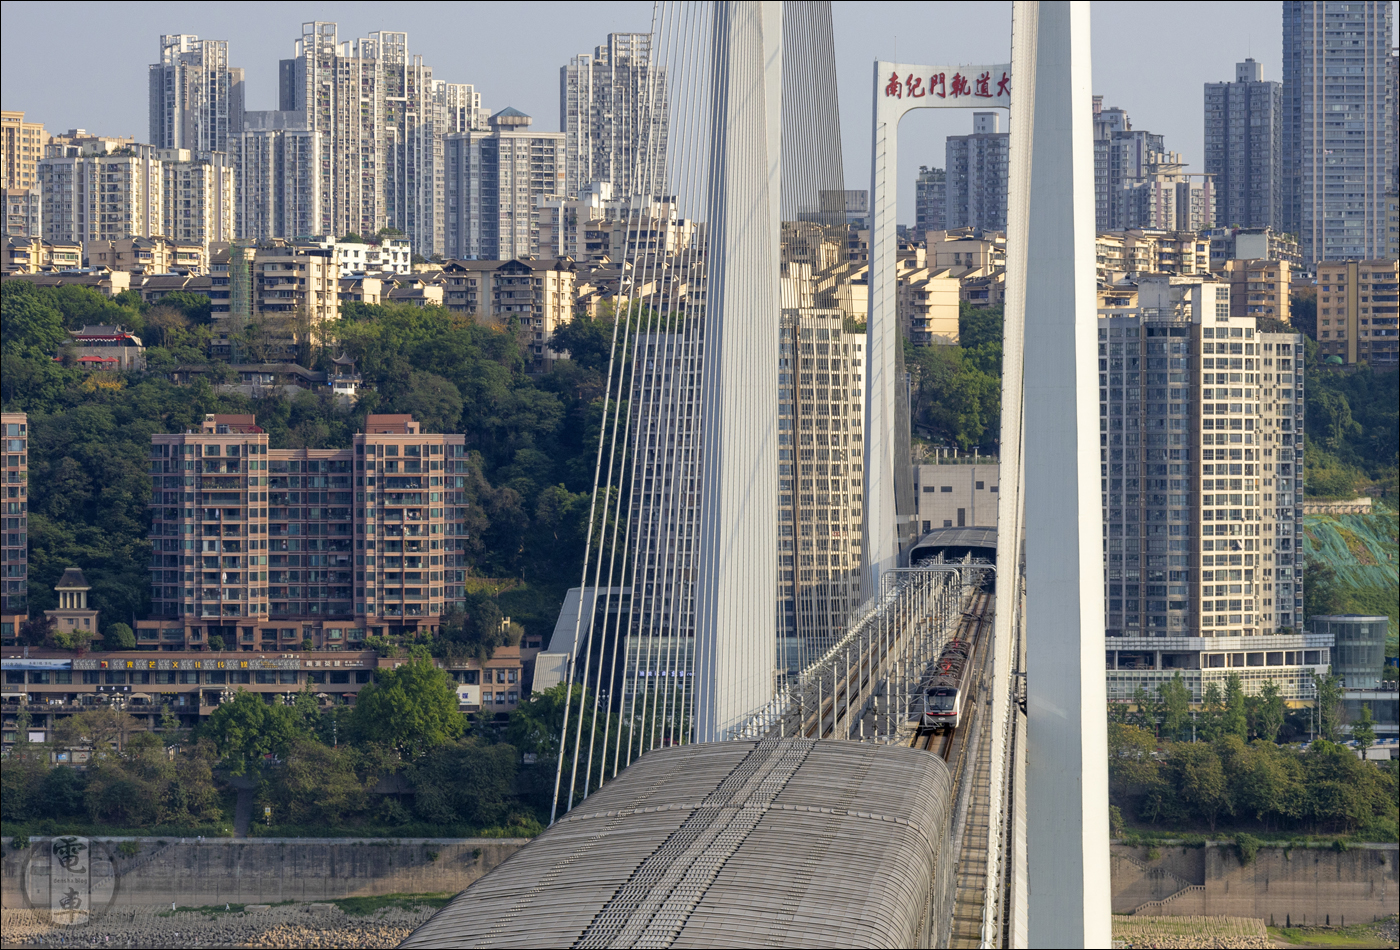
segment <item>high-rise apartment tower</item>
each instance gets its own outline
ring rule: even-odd
[[[650,33],[610,33],[606,45],[596,47],[593,55],[577,54],[560,71],[560,128],[565,137],[565,196],[578,197],[590,182],[610,182],[614,197],[627,197],[647,190],[655,194],[666,194],[664,177],[667,127],[667,96],[664,70],[655,66],[653,59],[653,39]]]
[[[1226,226],[1250,228],[1279,227],[1282,220],[1282,86],[1277,82],[1262,80],[1262,65],[1249,58],[1236,65],[1235,81],[1205,84],[1205,172],[1214,176],[1216,196],[1216,220]]]
[[[1386,2],[1335,3],[1312,0],[1288,0],[1283,5],[1283,140],[1287,184],[1284,229],[1299,235],[1305,267],[1321,260],[1380,258],[1388,248],[1386,195],[1394,183],[1396,119],[1393,41],[1393,4]]]
[[[196,152],[229,151],[230,137],[241,130],[244,107],[244,70],[228,66],[228,42],[221,40],[201,40],[194,34],[161,35],[160,42],[160,61],[149,66],[149,143],[161,149],[186,149]]]
[[[1110,698],[1129,699],[1139,686],[1149,692],[1179,673],[1198,700],[1204,687],[1237,671],[1252,693],[1267,679],[1275,680],[1289,700],[1310,698],[1312,672],[1326,669],[1326,651],[1302,632],[1303,340],[1300,334],[1258,332],[1255,317],[1231,315],[1229,284],[1201,278],[1154,275],[1140,279],[1138,307],[1099,310],[1099,370],[1105,577],[1106,650]]]

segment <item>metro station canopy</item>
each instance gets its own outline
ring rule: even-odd
[[[682,745],[649,753],[432,917],[401,945],[408,948],[614,946],[737,947],[928,947],[932,923],[948,915],[929,902],[947,871],[940,859],[951,782],[946,764],[932,753],[901,747],[791,739]]]

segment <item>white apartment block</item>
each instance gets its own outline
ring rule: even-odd
[[[160,149],[184,149],[196,152],[228,152],[231,138],[241,129],[244,107],[244,70],[228,66],[228,43],[221,40],[200,40],[196,35],[177,34],[160,36],[160,61],[149,66],[149,142]]]
[[[297,234],[332,238],[349,234],[374,235],[386,226],[400,229],[425,258],[443,254],[445,200],[443,170],[445,136],[480,126],[480,98],[472,86],[437,81],[420,56],[409,54],[406,33],[376,32],[355,41],[339,42],[335,22],[305,22],[292,59],[280,61],[279,111],[301,117],[278,122],[263,120],[263,126],[282,125],[283,149],[298,123],[316,139],[313,147],[297,147],[299,159],[314,154],[316,174],[289,180],[297,194],[283,193],[284,208],[270,217],[288,222],[303,217],[306,207],[314,208],[312,227]]]
[[[628,261],[652,274],[658,262],[671,260],[692,242],[696,227],[695,222],[679,217],[676,201],[639,198],[611,198],[611,184],[596,181],[578,198],[550,198],[540,204],[538,221],[541,255],[567,257],[580,262]]]
[[[42,197],[40,189],[37,185],[29,188],[4,188],[3,194],[5,217],[5,225],[4,236],[9,237],[39,237],[43,235],[42,222]]]
[[[778,396],[779,557],[778,628],[783,645],[778,656],[793,673],[821,655],[843,634],[848,615],[860,602],[860,570],[863,533],[864,334],[844,330],[844,309],[784,308],[780,325]]]
[[[258,242],[279,238],[307,237],[321,233],[322,215],[321,137],[306,127],[304,113],[285,111],[245,112],[243,130],[233,138],[233,163],[236,170],[236,234],[242,239]]]
[[[412,274],[412,250],[410,242],[405,239],[386,238],[377,244],[337,241],[322,242],[322,246],[333,250],[341,277],[370,273],[381,274],[386,272],[403,275]]]
[[[541,252],[540,217],[546,198],[560,194],[565,183],[564,134],[530,130],[531,117],[509,106],[491,117],[489,131],[468,131],[449,135],[446,140],[446,209],[444,257],[463,260],[499,260],[550,255],[547,237]]]
[[[1150,692],[1180,671],[1197,701],[1206,685],[1238,672],[1251,693],[1273,678],[1289,700],[1311,697],[1311,673],[1327,668],[1327,644],[1302,631],[1303,347],[1300,335],[1258,333],[1253,316],[1231,316],[1229,284],[1208,279],[1147,275],[1139,280],[1138,307],[1099,310],[1099,372],[1105,574],[1106,653],[1110,699],[1127,700],[1139,686]]]
[[[47,241],[77,243],[158,235],[162,231],[164,186],[162,163],[153,146],[134,146],[113,154],[94,154],[45,158],[39,162],[38,172],[42,196],[43,236]]]
[[[210,243],[231,241],[235,232],[235,182],[234,171],[226,153],[220,152],[194,154],[184,148],[160,151],[162,171],[162,234],[175,242],[200,245],[207,250]]]
[[[163,236],[177,242],[203,245],[232,239],[234,220],[234,176],[224,153],[195,153],[182,149],[160,149],[138,144],[113,151],[46,157],[39,164],[44,239],[55,242],[119,241],[126,238]]]
[[[590,182],[607,182],[619,198],[641,193],[664,194],[668,190],[665,181],[666,135],[669,128],[665,70],[653,61],[653,39],[650,33],[610,33],[606,45],[596,47],[594,53],[574,56],[560,71],[560,127],[564,135],[566,175],[560,194],[580,197]]]

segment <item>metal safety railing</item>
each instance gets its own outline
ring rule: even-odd
[[[886,571],[881,577],[880,591],[856,611],[846,633],[820,657],[782,687],[771,701],[751,714],[733,734],[736,739],[779,737],[833,738],[884,743],[907,741],[907,725],[926,670],[961,623],[964,602],[992,566],[967,559],[960,563],[925,562],[917,566]]]

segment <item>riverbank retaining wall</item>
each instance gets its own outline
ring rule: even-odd
[[[1247,864],[1234,842],[1212,842],[1202,847],[1162,846],[1151,848],[1112,846],[1113,913],[1149,916],[1222,916],[1260,918],[1278,924],[1336,925],[1367,922],[1393,914],[1400,900],[1396,869],[1400,848],[1394,844],[1353,845],[1344,851],[1320,847],[1261,847]]]
[[[528,839],[202,839],[96,839],[93,846],[106,851],[116,878],[113,905],[170,903],[185,906],[313,901],[397,893],[457,893],[524,846]],[[6,908],[24,907],[28,876],[49,874],[49,839],[33,838],[27,848],[16,849],[12,840],[3,841],[3,903]]]

